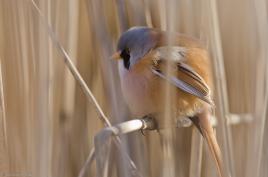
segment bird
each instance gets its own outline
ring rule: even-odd
[[[209,53],[203,43],[199,40],[181,33],[163,31],[159,29],[140,26],[135,26],[122,33],[118,40],[116,52],[111,57],[118,61],[118,67],[122,92],[125,101],[128,106],[133,117],[144,117],[148,115],[156,115],[156,120],[159,127],[164,127],[168,124],[172,125],[176,119],[184,118],[186,117],[190,119],[202,135],[206,140],[216,165],[219,176],[224,177],[223,162],[220,148],[217,142],[212,125],[210,121],[214,107],[213,96],[212,92],[213,88],[211,67]],[[174,119],[167,121],[164,117],[164,113],[166,109],[165,96],[165,88],[169,88],[174,96],[170,96],[170,103],[168,108],[172,113]]]

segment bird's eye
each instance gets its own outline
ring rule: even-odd
[[[126,69],[129,69],[130,65],[130,50],[127,48],[122,51],[120,56],[123,58],[124,65]]]

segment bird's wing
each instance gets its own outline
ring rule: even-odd
[[[187,59],[187,49],[183,47],[170,46],[168,47],[161,47],[154,49],[156,50],[156,54],[153,63],[152,72],[159,77],[168,81],[175,86],[180,89],[190,94],[195,96],[213,106],[213,102],[210,95],[210,89],[202,77],[191,67],[185,62]],[[169,60],[172,66],[176,65],[176,72],[170,72],[168,75],[165,71],[164,66],[166,66]]]

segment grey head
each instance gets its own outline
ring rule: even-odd
[[[128,69],[132,67],[136,63],[145,55],[152,49],[157,45],[157,31],[151,28],[145,27],[132,27],[127,31],[122,34],[118,42],[117,50],[119,53],[121,58],[123,59],[125,68]]]

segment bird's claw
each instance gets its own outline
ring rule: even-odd
[[[144,130],[156,130],[157,128],[157,124],[155,120],[152,115],[147,115],[142,118],[142,119],[144,127],[141,129],[141,133],[145,136]]]

